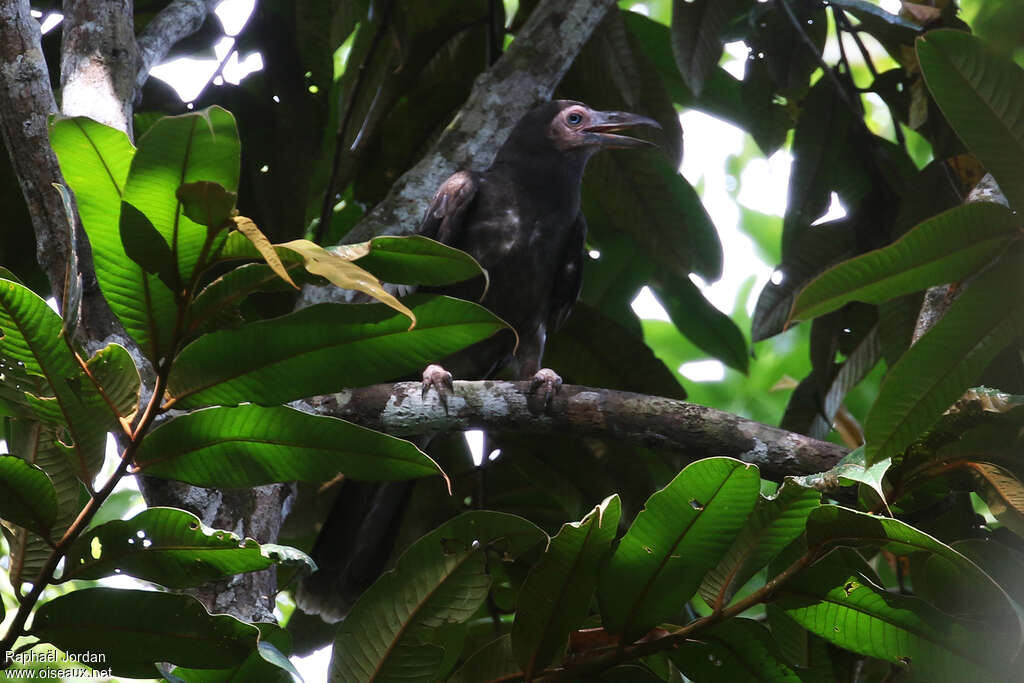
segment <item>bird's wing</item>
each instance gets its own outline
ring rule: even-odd
[[[550,302],[548,329],[552,332],[560,328],[568,317],[581,291],[583,266],[586,258],[585,243],[587,228],[585,219],[582,213],[578,213],[577,217],[571,228],[571,234],[560,269],[555,279]]]
[[[456,245],[468,210],[476,195],[479,184],[477,174],[469,171],[459,171],[448,178],[440,187],[434,196],[416,233],[449,245]]]

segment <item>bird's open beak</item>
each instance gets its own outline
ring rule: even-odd
[[[650,118],[627,112],[607,111],[592,111],[590,118],[590,123],[583,131],[587,144],[594,145],[604,149],[615,148],[632,148],[656,146],[653,142],[623,135],[613,134],[619,131],[639,126],[650,126],[661,130],[661,125],[656,121]]]

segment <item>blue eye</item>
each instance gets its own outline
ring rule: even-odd
[[[574,112],[569,114],[566,118],[567,122],[571,125],[578,125],[582,120],[582,116],[578,113]]]

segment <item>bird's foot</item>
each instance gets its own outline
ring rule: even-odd
[[[563,382],[562,378],[555,372],[548,368],[542,368],[532,377],[530,385],[530,393],[535,394],[540,388],[544,401],[544,410],[547,410],[555,394],[557,394]]]
[[[452,374],[439,364],[429,364],[422,373],[422,389],[421,398],[425,400],[430,388],[433,387],[437,393],[440,401],[447,416],[448,410],[448,394],[454,392]]]

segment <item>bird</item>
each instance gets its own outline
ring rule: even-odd
[[[583,266],[586,260],[586,222],[581,210],[581,186],[586,162],[599,150],[655,147],[651,142],[621,134],[624,130],[641,126],[662,128],[654,119],[628,112],[596,110],[579,101],[558,99],[535,106],[518,121],[486,170],[459,170],[442,183],[430,202],[416,233],[470,253],[488,274],[488,285],[480,303],[513,327],[519,340],[510,354],[508,341],[492,337],[426,367],[421,376],[424,396],[433,388],[447,409],[447,394],[453,390],[452,378],[487,379],[501,373],[530,381],[531,393],[541,393],[545,410],[563,382],[556,371],[541,365],[548,333],[557,330],[568,318],[581,290]],[[369,486],[346,480],[312,550],[320,569],[304,579],[296,592],[296,603],[304,611],[332,623],[341,620],[359,595],[377,578],[391,554],[391,546],[412,488],[408,481]],[[480,284],[473,281],[426,290],[470,300],[479,298]]]
[[[547,336],[566,321],[581,289],[587,224],[580,208],[582,179],[587,160],[599,150],[651,147],[653,143],[618,133],[636,126],[661,127],[655,120],[629,112],[595,110],[576,100],[553,100],[534,108],[518,122],[486,171],[458,171],[441,184],[426,211],[417,233],[470,253],[488,274],[488,288],[480,303],[511,325],[518,335],[518,344],[512,356],[496,357],[493,351],[501,342],[489,339],[453,356],[448,363],[430,365],[423,373],[424,390],[434,387],[442,398],[450,389],[452,375],[475,379],[488,378],[503,370],[512,377],[531,380],[532,391],[542,387],[546,406],[562,382],[555,371],[540,366]],[[480,289],[474,282],[433,290],[461,298],[469,298]]]

